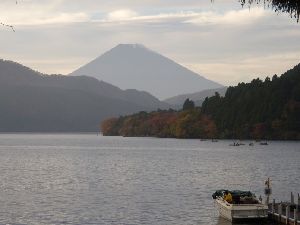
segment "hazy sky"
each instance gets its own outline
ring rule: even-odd
[[[0,4],[0,21],[15,26],[16,32],[4,27],[0,27],[0,58],[16,61],[45,73],[58,73],[67,74],[105,52],[119,43],[140,43],[164,55],[210,79],[214,80],[226,85],[234,85],[241,81],[248,81],[253,78],[271,76],[276,73],[280,74],[300,62],[300,25],[286,14],[278,14],[263,7],[242,8],[237,0],[214,0],[213,4],[208,0],[63,0],[18,0],[18,4],[13,0],[2,0]]]

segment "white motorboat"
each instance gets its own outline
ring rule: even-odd
[[[213,196],[220,216],[232,222],[236,221],[245,220],[260,220],[268,218],[268,206],[264,204],[260,201],[256,199],[255,195],[250,192],[236,191],[229,191],[233,197],[233,201],[230,203],[224,200],[224,191],[222,194],[222,190],[216,192]]]

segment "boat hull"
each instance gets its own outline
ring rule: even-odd
[[[218,209],[219,213],[220,216],[228,220],[234,222],[234,221],[255,220],[263,220],[268,218],[268,208],[266,205],[260,204],[230,204],[225,201],[224,200],[219,198],[219,199],[214,200],[216,201],[216,205]]]

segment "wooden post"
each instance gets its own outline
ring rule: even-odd
[[[271,211],[273,215],[275,212],[275,199],[273,199]]]
[[[292,191],[291,193],[291,204],[295,205],[294,204],[295,202],[294,199],[294,195]]]
[[[290,211],[290,207],[288,204],[286,207],[286,224],[288,225],[289,223]]]
[[[298,215],[297,209],[294,209],[294,225],[297,225]]]
[[[282,204],[279,204],[278,207],[278,219],[281,224],[282,209]]]
[[[271,186],[271,181],[269,177],[265,182],[265,193],[266,199],[265,204],[268,205],[269,205],[269,199],[272,191]]]
[[[299,212],[300,202],[300,196],[298,192],[298,201],[297,208]]]

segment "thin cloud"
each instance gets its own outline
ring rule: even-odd
[[[53,13],[49,15],[45,14],[41,12],[36,12],[30,13],[30,15],[27,13],[22,12],[13,16],[4,14],[0,15],[4,18],[9,18],[7,19],[6,19],[7,23],[11,24],[15,26],[19,26],[23,25],[30,26],[42,25],[55,24],[65,24],[81,22],[85,22],[89,21],[89,16],[85,13],[81,12],[75,13],[66,13],[62,12],[58,13]]]
[[[121,9],[123,10],[118,10],[110,12],[108,15],[108,19],[109,21],[113,21],[126,20],[137,16],[137,12],[134,11],[129,9]]]
[[[62,1],[56,1],[51,4],[47,4],[44,6],[40,4],[26,5],[22,5],[12,9],[11,6],[6,10],[0,8],[2,18],[6,18],[5,23],[15,25],[27,25],[29,26],[53,24],[66,24],[82,22],[89,23],[96,22],[100,24],[109,24],[113,25],[115,23],[119,24],[134,23],[161,23],[176,22],[185,24],[200,25],[223,24],[231,24],[235,25],[252,23],[258,19],[268,15],[270,12],[258,7],[256,8],[252,8],[250,12],[247,9],[233,10],[223,13],[212,11],[187,10],[179,11],[173,8],[173,12],[164,13],[160,12],[153,14],[139,12],[129,8],[122,8],[107,12],[103,11],[88,11],[83,9],[79,11],[72,11],[62,10],[59,6]],[[101,15],[100,18],[95,18],[95,14]]]
[[[237,25],[241,25],[255,23],[255,21],[271,14],[262,8],[256,7],[258,8],[252,8],[250,12],[248,9],[235,10],[229,11],[225,13],[220,13],[211,11],[205,12],[188,11],[184,11],[169,13],[162,13],[151,15],[140,15],[136,12],[132,10],[122,10],[114,11],[108,14],[108,16],[104,19],[99,20],[95,20],[94,22],[107,23],[162,23],[175,21],[180,23],[198,25],[214,25],[218,24]]]
[[[258,7],[259,8],[252,8],[251,11],[248,9],[235,10],[229,11],[223,14],[219,14],[215,12],[208,12],[200,13],[192,19],[186,21],[184,22],[189,23],[197,25],[205,25],[220,24],[235,25],[239,25],[250,24],[254,23],[259,19],[268,16],[270,13],[262,8]]]
[[[184,19],[191,18],[195,17],[199,15],[199,13],[197,13],[189,11],[185,12],[165,13],[161,13],[153,15],[139,15],[138,13],[131,10],[119,10],[108,14],[108,15],[105,19],[97,21],[100,22],[104,23],[123,22],[132,22],[130,23],[139,22],[161,22],[165,20],[174,19]],[[120,16],[113,16],[113,17],[110,15],[122,15]]]

